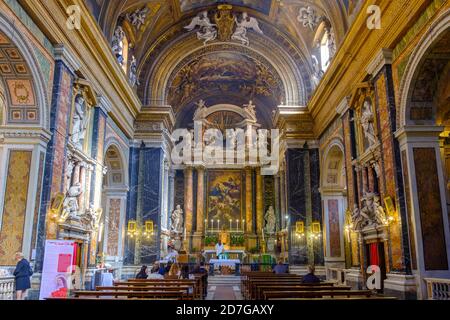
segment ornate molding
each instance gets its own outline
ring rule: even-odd
[[[373,76],[374,77],[378,74],[385,65],[389,65],[392,64],[392,60],[393,52],[391,49],[382,48],[377,54],[373,60],[369,64],[366,68],[367,73]]]
[[[73,73],[81,68],[81,65],[75,56],[66,48],[64,44],[58,44],[54,46],[54,50],[55,60],[58,61],[62,61]]]

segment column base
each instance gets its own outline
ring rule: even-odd
[[[362,290],[365,286],[363,283],[364,280],[359,268],[351,268],[353,269],[349,269],[345,270],[345,281],[347,285],[352,287],[352,289],[357,290]]]
[[[384,281],[384,287],[383,294],[390,296],[394,296],[400,299],[405,300],[416,300],[418,296],[417,293],[417,284],[415,275],[397,274],[389,273],[385,275],[388,277]]]
[[[204,236],[203,232],[195,232],[192,236],[192,252],[200,252],[204,247]]]

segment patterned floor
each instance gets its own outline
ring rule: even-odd
[[[243,300],[240,290],[240,277],[220,276],[212,276],[214,277],[209,277],[208,282],[209,283],[208,290],[208,294],[205,300]]]

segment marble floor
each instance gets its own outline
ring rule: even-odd
[[[240,277],[232,276],[213,276],[208,278],[208,292],[206,300],[243,300],[240,289]]]

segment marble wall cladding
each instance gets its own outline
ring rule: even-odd
[[[64,165],[66,160],[69,123],[72,97],[73,75],[62,61],[56,63],[51,107],[50,128],[52,137],[47,147],[42,194],[42,198],[40,207],[36,260],[35,268],[39,271],[42,266],[42,262],[44,250],[45,239],[55,239],[57,231],[55,224],[46,219],[46,214],[52,199],[57,193],[62,192],[63,184]]]
[[[398,141],[393,138],[393,134],[396,130],[396,115],[394,86],[392,75],[392,69],[390,65],[386,65],[377,78],[375,86],[378,122],[381,135],[382,163],[383,174],[381,175],[384,180],[380,189],[382,198],[391,197],[395,203],[394,223],[390,224],[390,242],[391,268],[395,271],[409,271],[411,268],[411,256],[410,243],[408,233],[408,215],[405,200],[405,192],[404,188],[401,155]]]
[[[160,208],[161,186],[160,179],[162,163],[162,148],[147,148],[143,146],[140,148],[130,148],[130,160],[129,173],[130,181],[127,205],[127,222],[135,219],[139,217],[138,223],[142,224],[146,221],[153,221],[156,233],[152,239],[141,239],[139,250],[142,263],[150,263],[154,261],[158,258],[160,249],[159,243],[160,231]],[[135,242],[127,238],[125,246],[125,264],[134,264]]]
[[[154,238],[150,240],[144,240],[141,244],[141,263],[150,263],[154,261],[158,258],[160,251],[160,245],[159,241],[160,237],[160,213],[161,183],[162,156],[163,152],[161,148],[147,148],[141,151],[142,162],[143,166],[140,170],[140,175],[142,175],[142,193],[140,198],[142,202],[141,205],[142,211],[140,215],[143,220],[142,222],[151,220],[154,224],[156,232]]]
[[[129,189],[127,197],[126,221],[132,220],[136,219],[137,208],[138,190],[139,170],[140,156],[140,152],[141,148],[130,147],[129,164]],[[134,264],[134,241],[132,241],[127,237],[125,242],[124,263],[127,264]]]
[[[347,111],[342,118],[343,127],[344,145],[345,157],[346,179],[347,191],[348,189],[347,195],[347,199],[349,208],[353,208],[355,202],[354,191],[353,176],[352,156],[351,137],[350,130],[349,111]]]
[[[39,211],[42,189],[42,182],[44,167],[44,163],[45,155],[42,151],[39,155],[39,161],[38,176],[37,183],[38,183],[37,187],[35,205],[34,211],[33,222],[32,241],[30,249],[30,256],[31,258],[32,250],[36,248],[34,247],[36,246],[38,225]]]
[[[7,174],[4,204],[0,234],[0,266],[12,266],[16,264],[14,253],[22,251],[24,226],[26,211],[29,183],[30,171],[32,152],[28,151],[10,150],[8,169]]]
[[[310,218],[312,222],[319,221],[322,225],[322,207],[319,189],[320,181],[320,172],[319,167],[320,165],[318,149],[288,149],[286,157],[287,161],[288,205],[288,211],[290,218],[291,232],[290,239],[290,262],[297,264],[306,264],[312,262],[308,260],[308,251],[306,242],[301,239],[297,239],[291,231],[295,229],[296,221],[302,221],[306,224],[308,212],[306,204],[307,196],[311,201]],[[319,265],[324,263],[324,253],[322,240],[313,242],[313,253],[314,263]],[[310,186],[305,189],[305,175],[309,175]],[[309,172],[305,172],[305,159],[309,157]]]
[[[175,192],[174,197],[174,204],[173,208],[174,208],[178,205],[181,205],[183,208],[184,200],[184,174],[182,170],[177,170],[175,176],[175,184],[174,188]]]
[[[411,268],[416,271],[417,268],[416,250],[415,241],[415,229],[412,223],[413,219],[412,205],[411,201],[410,190],[410,180],[408,171],[407,162],[406,150],[403,150],[401,156],[402,154],[402,164],[404,181],[405,191],[405,196],[406,206],[408,221],[408,231],[410,247],[411,257]]]
[[[329,232],[330,254],[329,252],[330,257],[341,257],[340,229],[339,212],[339,204],[338,200],[334,199],[327,200],[328,210],[328,218]]]
[[[295,228],[296,221],[306,221],[305,191],[304,182],[304,149],[287,149],[287,171],[288,193],[288,213],[290,217],[290,222],[291,228]],[[295,264],[307,264],[307,248],[305,240],[298,240],[291,232],[290,236],[289,259],[290,263]]]
[[[119,231],[120,223],[120,215],[121,199],[109,199],[109,208],[107,226],[108,233],[107,236],[107,254],[110,256],[117,256],[118,254],[119,237],[120,229]]]
[[[413,148],[414,160],[416,174],[417,192],[422,232],[423,251],[425,266],[425,270],[444,270],[448,269],[446,246],[442,213],[441,201],[436,160],[435,148]]]

